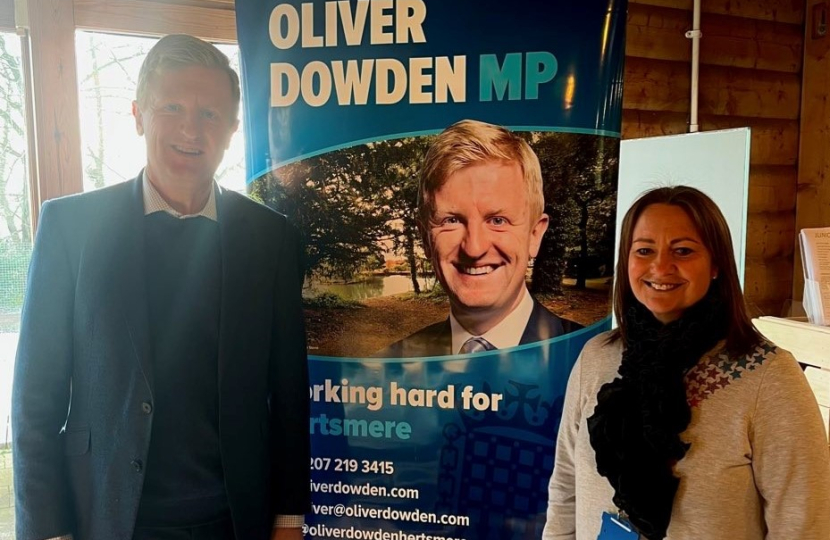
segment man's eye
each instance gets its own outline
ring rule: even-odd
[[[206,110],[201,112],[202,117],[207,120],[214,120],[217,118],[217,114],[213,111]]]
[[[508,222],[506,218],[497,216],[492,218],[491,219],[490,221],[493,225],[498,226],[503,226],[508,224]]]
[[[453,216],[449,217],[447,217],[443,219],[441,223],[444,225],[449,225],[458,224],[459,222],[458,218]]]
[[[181,108],[178,104],[167,104],[163,106],[163,110],[167,112],[178,112],[182,109]]]

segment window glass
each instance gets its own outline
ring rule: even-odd
[[[26,275],[32,247],[31,210],[29,194],[24,92],[20,39],[16,34],[0,32],[0,146],[3,150],[0,154],[0,538],[14,538],[14,516],[10,442],[11,438],[10,413],[12,379]]]
[[[84,174],[84,190],[88,191],[134,178],[146,163],[146,151],[144,139],[138,135],[130,107],[135,97],[139,69],[147,53],[157,40],[153,38],[78,31],[76,35],[76,43],[81,123],[82,159]],[[233,138],[216,175],[219,185],[238,191],[245,191],[244,142],[241,117],[240,128]],[[232,67],[239,72],[238,46],[219,44],[218,48],[229,57]]]

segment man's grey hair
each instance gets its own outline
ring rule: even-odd
[[[196,66],[217,69],[223,71],[228,75],[233,101],[233,121],[238,118],[240,98],[240,89],[239,76],[230,65],[228,57],[213,45],[193,36],[182,34],[171,34],[160,39],[152,48],[145,59],[139,71],[136,99],[140,107],[145,107],[150,96],[149,86],[158,74],[166,70],[176,70]]]

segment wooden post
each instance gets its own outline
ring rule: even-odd
[[[231,43],[236,42],[236,29],[234,5],[233,0],[202,0],[198,2],[174,0],[159,2],[151,0],[73,0],[76,26],[81,29],[101,30],[131,34],[154,35],[163,35],[173,33],[186,33],[209,41]]]
[[[808,0],[807,5],[805,32],[805,49],[803,67],[800,138],[795,235],[803,228],[830,226],[830,151],[830,105],[827,100],[830,93],[830,27],[830,2],[823,0]],[[801,263],[800,252],[796,246],[794,256],[793,299],[801,300],[803,291],[803,271]],[[823,29],[821,25],[822,10],[824,19]]]
[[[24,37],[27,53],[24,67],[27,90],[31,100],[31,138],[34,142],[30,165],[34,174],[33,207],[37,211],[43,201],[63,195],[81,192],[83,188],[77,75],[75,57],[75,27],[72,2],[64,0],[18,0],[17,24]],[[33,221],[37,221],[37,212],[33,212]]]

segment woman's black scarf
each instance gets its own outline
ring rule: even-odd
[[[706,297],[685,311],[679,320],[663,325],[641,304],[635,301],[625,316],[627,328],[619,373],[621,377],[603,385],[597,396],[597,405],[592,416],[587,420],[591,444],[596,453],[597,472],[608,479],[615,491],[613,501],[642,535],[651,540],[661,540],[665,538],[679,481],[673,474],[673,465],[683,458],[689,446],[678,437],[687,427],[692,416],[687,401],[683,375],[725,336],[727,327],[726,310],[717,297],[716,287],[711,287]]]

